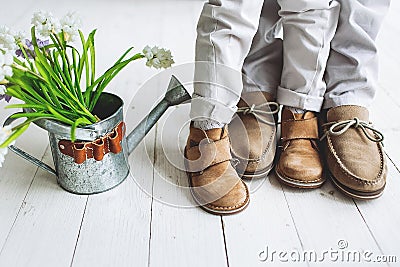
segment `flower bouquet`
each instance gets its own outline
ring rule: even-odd
[[[132,47],[126,50],[118,60],[99,77],[96,73],[95,29],[86,37],[79,28],[80,20],[75,13],[69,13],[59,20],[49,12],[34,12],[29,39],[22,33],[16,33],[4,26],[0,26],[0,100],[9,102],[11,98],[19,99],[22,103],[8,105],[6,108],[15,108],[24,110],[12,115],[12,119],[25,119],[16,126],[5,126],[0,129],[0,168],[9,147],[28,127],[31,123],[42,119],[52,120],[70,126],[71,141],[75,141],[75,133],[77,128],[97,123],[101,120],[93,110],[106,87],[121,70],[133,61],[140,59],[146,59],[146,66],[157,68],[168,68],[174,63],[170,51],[162,48],[146,46],[142,52],[131,55]],[[78,47],[73,43],[79,43]]]

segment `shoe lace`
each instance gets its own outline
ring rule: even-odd
[[[384,138],[383,134],[379,131],[373,127],[372,123],[366,122],[361,120],[356,117],[354,119],[337,122],[331,122],[323,124],[322,127],[329,127],[329,129],[325,131],[324,135],[319,139],[322,140],[327,137],[328,134],[334,136],[338,136],[346,132],[350,127],[359,128],[363,131],[364,135],[371,141],[376,142],[382,142]],[[368,129],[372,131],[374,135],[372,135],[366,130]]]
[[[259,105],[252,104],[251,106],[245,107],[241,107],[237,109],[237,113],[242,113],[245,115],[251,114],[253,115],[260,121],[270,125],[275,125],[275,122],[272,122],[268,120],[263,116],[268,115],[273,115],[279,112],[279,104],[275,102],[267,102]],[[275,107],[273,108],[271,110],[271,107]]]

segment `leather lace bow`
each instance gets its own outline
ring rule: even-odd
[[[330,126],[329,128],[321,138],[322,141],[329,133],[329,135],[338,136],[346,132],[350,127],[359,128],[363,131],[364,135],[370,140],[374,142],[382,142],[384,138],[383,134],[379,131],[373,128],[372,123],[369,123],[361,120],[356,117],[354,119],[350,120],[346,120],[338,122],[332,122],[323,124],[322,126]],[[367,129],[373,132],[373,137],[367,130]]]
[[[242,113],[245,115],[250,114],[252,114],[260,121],[270,125],[275,125],[275,122],[268,121],[264,116],[267,115],[271,115],[275,114],[279,112],[279,104],[275,102],[268,102],[258,105],[252,104],[251,106],[247,107],[241,107],[237,109],[237,113]],[[272,110],[268,107],[272,106],[276,107]]]

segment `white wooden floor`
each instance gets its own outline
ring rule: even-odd
[[[179,130],[188,119],[188,105],[171,109],[146,138],[145,142],[130,157],[132,175],[122,185],[108,192],[87,197],[70,194],[59,188],[54,177],[12,154],[8,155],[6,163],[0,170],[0,267],[19,266],[257,266],[293,265],[288,254],[316,251],[321,259],[323,251],[339,251],[337,262],[327,259],[322,263],[299,261],[298,266],[357,265],[341,261],[341,252],[349,251],[372,252],[372,259],[379,254],[397,256],[397,263],[370,263],[366,266],[400,266],[400,146],[397,138],[400,133],[400,91],[398,87],[400,56],[398,45],[400,41],[400,1],[392,1],[392,7],[380,35],[381,63],[380,89],[375,105],[371,108],[374,124],[386,134],[385,148],[389,159],[389,174],[386,192],[381,198],[370,202],[355,201],[343,196],[328,182],[320,189],[311,191],[295,190],[280,185],[272,173],[267,179],[249,184],[252,191],[250,207],[236,216],[221,217],[208,214],[198,208],[190,208],[193,203],[188,193],[186,175],[170,162],[180,163],[179,148],[186,138],[187,126],[179,135]],[[49,10],[60,16],[70,10],[78,10],[83,18],[85,32],[98,27],[97,45],[99,69],[105,69],[129,46],[134,45],[139,50],[147,44],[156,44],[172,49],[177,64],[191,62],[194,56],[195,26],[203,1],[165,0],[84,0],[55,1],[51,0],[0,0],[1,11],[0,24],[27,30],[32,12],[39,9]],[[127,122],[131,128],[141,119],[165,90],[168,73],[160,78],[163,82],[146,81],[157,72],[143,67],[143,62],[135,62],[112,83],[110,89],[126,100]],[[46,132],[32,126],[16,144],[51,165]],[[1,109],[0,122],[8,115]],[[267,248],[270,257],[262,262]],[[289,258],[289,262],[282,263],[280,259]],[[347,249],[338,248],[347,244]],[[276,251],[272,260],[271,254]]]

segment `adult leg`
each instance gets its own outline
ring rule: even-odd
[[[282,55],[282,40],[276,36],[280,28],[280,17],[278,13],[280,8],[276,0],[264,0],[264,3],[257,32],[253,39],[250,50],[244,62],[242,71],[243,73],[243,93],[265,91],[274,98],[276,97],[276,90],[280,83],[283,62]]]
[[[279,6],[276,0],[264,0],[264,3],[257,32],[253,40],[249,53],[244,61],[243,72],[243,91],[238,106],[237,114],[229,125],[229,129],[231,137],[231,149],[232,155],[236,160],[236,171],[244,178],[258,178],[265,177],[272,170],[276,149],[276,128],[273,113],[278,111],[278,105],[274,102],[276,95],[276,89],[279,85],[282,68],[282,40],[276,38],[280,18],[278,14]]]
[[[370,0],[339,0],[341,4],[341,11],[337,31],[332,41],[332,50],[328,61],[325,78],[327,85],[324,106],[327,111],[327,123],[324,128],[324,136],[326,144],[325,157],[334,182],[341,191],[353,197],[365,199],[378,197],[382,194],[386,183],[386,160],[381,143],[382,135],[369,124],[369,114],[366,107],[373,102],[377,86],[378,65],[377,50],[375,41],[384,16],[390,4],[389,0],[374,1]]]

